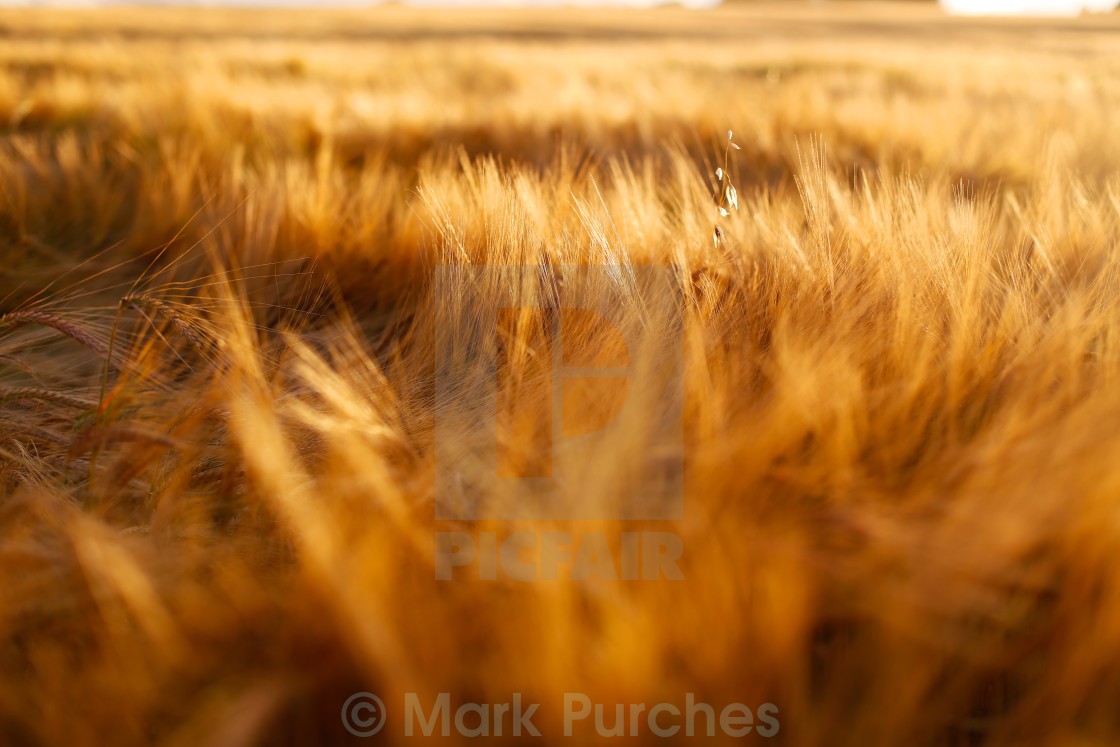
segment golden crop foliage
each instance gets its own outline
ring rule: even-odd
[[[1120,734],[1120,465],[1115,434],[1120,423],[1120,23],[1114,17],[1053,21],[946,19],[926,4],[731,4],[713,11],[425,10],[283,11],[140,9],[0,11],[0,665],[0,743],[7,745],[348,744],[338,712],[352,692],[378,692],[392,716],[381,738],[398,742],[404,693],[502,702],[515,692],[545,704],[536,720],[548,743],[562,740],[556,701],[569,690],[601,703],[681,702],[687,692],[713,703],[777,704],[781,743],[795,745],[1113,745]],[[439,264],[539,266],[544,295],[559,265],[668,266],[681,311],[683,445],[663,450],[636,419],[560,497],[594,505],[657,465],[683,459],[684,518],[678,522],[439,521],[436,517],[434,310],[445,309],[470,330],[471,310],[432,290]],[[434,580],[435,533],[557,529],[627,547],[626,531],[676,531],[684,581],[483,579],[469,567],[451,583]],[[547,410],[540,325],[508,323],[503,380],[528,397],[499,427],[510,469],[540,468],[527,448]],[[590,423],[609,403],[590,388],[570,406]],[[717,211],[721,178],[734,180],[738,210]],[[639,298],[618,283],[624,318],[638,323]],[[728,128],[742,149],[723,159]]]

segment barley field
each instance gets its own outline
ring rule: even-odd
[[[539,702],[531,740],[494,709],[487,742],[588,743],[613,742],[822,745],[1116,745],[1120,735],[1120,16],[1059,20],[951,19],[926,3],[730,4],[711,11],[359,9],[352,10],[0,9],[0,745],[225,746],[425,742],[422,720],[432,717],[431,741],[457,743],[486,722],[477,709],[442,737],[435,704]],[[547,474],[554,386],[548,363],[557,313],[597,304],[626,335],[624,343],[590,317],[564,324],[563,352],[594,366],[619,357],[648,375],[622,387],[566,390],[564,427],[618,426],[578,455],[579,479],[556,480],[550,494],[570,517],[496,516],[479,509],[514,500],[472,472],[471,455],[493,443],[507,472]],[[611,518],[636,483],[679,494],[679,516]],[[631,537],[674,537],[680,551],[652,574],[626,567]],[[377,693],[387,718],[373,739],[356,737],[345,711],[355,693]],[[544,542],[555,535],[609,553],[593,571]],[[753,730],[740,738],[715,721],[732,702],[754,709]],[[450,485],[475,501],[481,516],[446,515],[438,497]],[[565,692],[603,709],[566,725]],[[512,558],[485,559],[486,543],[529,537]],[[711,703],[688,738],[686,703]],[[410,699],[423,705],[415,735],[405,732]],[[470,359],[448,377],[446,344]],[[448,540],[477,543],[471,563]]]

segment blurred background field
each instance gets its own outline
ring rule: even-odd
[[[276,10],[148,8],[0,9],[0,737],[2,745],[349,744],[338,710],[352,691],[377,691],[396,715],[404,691],[500,701],[516,690],[548,704],[570,689],[607,703],[676,700],[691,691],[711,702],[776,703],[782,732],[768,741],[794,745],[1112,745],[1120,735],[1120,670],[1116,426],[1120,421],[1120,140],[1120,16],[1052,20],[949,18],[930,3],[728,4],[713,10],[427,9]],[[467,527],[433,518],[432,268],[447,263],[661,263],[678,277],[686,361],[683,582],[434,580],[432,533]],[[729,164],[741,209],[721,219],[712,198],[728,129],[741,147]],[[652,457],[639,438],[616,446],[618,474]],[[556,735],[555,709],[541,714],[542,731]]]

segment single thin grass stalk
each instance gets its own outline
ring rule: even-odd
[[[105,405],[105,397],[108,387],[109,371],[120,322],[125,306],[123,299],[118,305],[110,337],[103,367],[100,391],[95,416],[95,425],[100,425]],[[95,483],[96,465],[102,447],[99,442],[91,453],[88,466],[88,484],[91,494]]]
[[[737,191],[731,181],[729,170],[731,149],[741,150],[740,146],[733,142],[733,131],[729,130],[727,134],[722,163],[722,165],[715,170],[716,182],[713,198],[717,212],[713,235],[714,244],[718,247],[724,239],[724,233],[719,224],[719,217],[728,218],[731,212],[738,209]]]

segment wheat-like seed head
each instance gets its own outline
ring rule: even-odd
[[[97,402],[64,392],[36,387],[0,387],[0,402],[14,400],[39,400],[56,402],[84,409],[93,407]]]
[[[51,328],[76,341],[96,353],[105,354],[105,347],[101,341],[96,338],[90,330],[75,322],[66,318],[64,314],[37,308],[28,308],[14,311],[0,317],[0,329],[17,327],[21,325],[34,324],[45,326]]]

